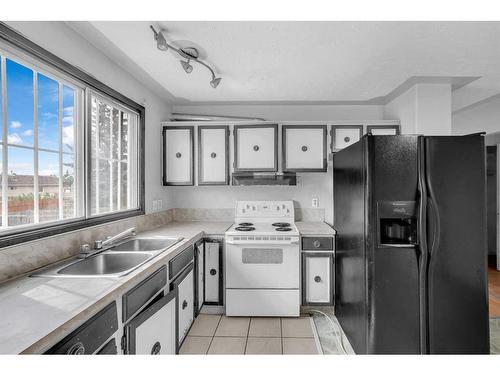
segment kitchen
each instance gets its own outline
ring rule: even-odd
[[[0,46],[2,204],[0,245],[0,354],[89,354],[254,355],[355,354],[500,354],[500,257],[498,212],[499,118],[498,94],[499,22],[379,22],[375,21],[281,22],[151,21],[152,16],[142,21],[1,21]],[[324,51],[320,58],[297,54],[297,50]]]

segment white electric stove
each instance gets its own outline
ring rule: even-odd
[[[292,201],[240,201],[236,203],[235,224],[225,232],[225,240],[226,287],[225,294],[226,316],[299,316],[300,304],[300,258],[299,233],[294,223],[294,207]]]

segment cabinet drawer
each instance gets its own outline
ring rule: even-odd
[[[116,341],[114,338],[111,340],[99,350],[96,354],[99,355],[115,355],[117,354],[117,350]]]
[[[331,251],[334,249],[333,244],[333,238],[331,237],[303,237],[302,240],[302,250],[323,250],[327,251],[327,250]]]
[[[166,266],[163,266],[149,277],[134,287],[123,295],[123,321],[126,321],[138,311],[142,308],[142,306],[165,286],[167,282],[167,277]]]
[[[191,245],[173,258],[169,262],[169,279],[171,280],[191,262],[194,258],[194,247]]]
[[[116,302],[113,302],[98,313],[60,342],[46,352],[48,354],[91,354],[112,336],[116,331],[118,326]]]
[[[329,305],[333,304],[333,284],[334,280],[333,271],[333,254],[323,253],[303,253],[303,261],[302,265],[303,273],[303,284],[302,288],[303,304],[306,305]]]
[[[178,276],[171,284],[171,290],[177,290],[177,314],[178,318],[177,331],[177,341],[179,348],[194,320],[194,268],[191,264],[187,269]]]

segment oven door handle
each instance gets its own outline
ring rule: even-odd
[[[226,244],[243,245],[260,245],[264,246],[275,245],[296,245],[300,244],[300,240],[294,241],[286,241],[288,242],[282,241],[237,241],[237,242],[230,240],[225,240]]]

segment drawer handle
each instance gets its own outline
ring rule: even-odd
[[[308,147],[304,145],[304,146],[301,147],[301,149],[304,153],[305,152],[308,150]]]
[[[181,158],[182,154],[179,152],[178,152],[175,154],[176,158]]]
[[[319,276],[315,276],[314,279],[315,282],[317,283],[321,282],[321,277]]]
[[[210,271],[210,275],[212,275],[212,276],[216,275],[217,272],[216,269],[212,268]]]
[[[212,157],[210,158],[216,158],[217,154],[214,152],[212,152],[210,156]]]
[[[183,310],[187,308],[188,304],[188,303],[185,299],[182,304],[182,308]]]
[[[319,240],[315,240],[313,241],[313,245],[315,248],[319,248],[321,246],[321,242]]]
[[[259,151],[260,147],[258,145],[254,145],[253,148],[254,151]]]
[[[157,341],[153,346],[151,350],[151,354],[153,355],[157,355],[160,354],[161,349],[161,345],[160,342]]]
[[[346,143],[350,141],[350,137],[346,136],[345,138],[344,136],[344,140]]]
[[[82,342],[78,342],[74,344],[67,350],[66,354],[71,355],[81,355],[85,354],[85,348]]]

